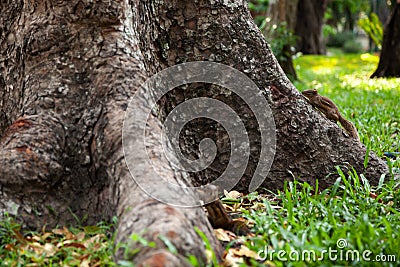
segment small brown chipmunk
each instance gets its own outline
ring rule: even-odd
[[[339,122],[349,135],[353,138],[359,140],[358,132],[354,125],[343,117],[336,106],[333,101],[326,97],[319,95],[317,89],[309,89],[311,90],[306,90],[301,93],[308,98],[309,102],[316,108],[320,111],[329,119],[335,122]]]

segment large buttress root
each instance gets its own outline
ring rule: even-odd
[[[7,10],[0,15],[1,28],[0,35],[1,52],[0,69],[0,137],[0,207],[2,211],[11,211],[27,228],[40,229],[45,225],[49,226],[75,224],[77,218],[81,224],[95,224],[101,220],[108,220],[115,214],[119,219],[117,242],[128,242],[132,233],[141,233],[149,242],[155,241],[158,246],[152,250],[133,243],[128,246],[128,259],[138,264],[161,263],[166,266],[182,266],[187,263],[186,257],[191,254],[197,257],[201,262],[205,262],[205,250],[202,239],[194,230],[194,225],[204,232],[218,253],[218,245],[202,208],[182,209],[159,202],[146,194],[135,184],[125,164],[121,139],[123,118],[130,98],[147,76],[142,63],[143,59],[138,47],[137,35],[132,26],[135,9],[130,7],[128,2],[90,1],[44,1],[0,3],[0,10]],[[181,255],[172,255],[161,240],[160,235],[170,239]],[[142,248],[139,254],[131,256],[129,251]],[[169,178],[179,180],[180,176],[171,172]],[[116,258],[125,258],[121,253]],[[156,132],[161,129],[149,129]]]

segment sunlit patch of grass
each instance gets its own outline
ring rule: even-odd
[[[314,55],[303,56],[295,60],[296,64],[296,70],[306,78],[311,75],[325,75],[327,74],[335,76],[339,76],[347,73],[356,71],[357,73],[361,70],[365,76],[365,72],[371,72],[371,65],[376,65],[379,59],[377,56],[369,54],[364,54],[360,55],[356,54],[339,54],[332,56],[312,56]]]
[[[400,84],[400,78],[377,79],[373,79],[365,78],[365,75],[348,74],[342,76],[340,80],[342,81],[341,85],[344,87],[357,88],[361,88],[364,90],[366,90],[378,92],[383,90],[388,91],[396,96],[399,92]]]
[[[375,55],[373,55],[369,53],[365,53],[360,55],[360,59],[365,62],[369,62],[374,64],[378,64],[379,60],[379,57]]]

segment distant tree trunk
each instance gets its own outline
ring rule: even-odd
[[[297,50],[305,54],[325,54],[325,45],[323,41],[322,30],[324,15],[325,11],[327,7],[328,0],[299,0],[298,2],[297,17],[295,31],[295,35],[300,36],[297,45]]]
[[[246,169],[235,189],[248,192],[253,174],[262,169],[262,187],[271,190],[281,189],[285,181],[295,178],[314,184],[319,178],[319,189],[333,184],[336,179],[334,166],[339,165],[343,168],[353,167],[358,173],[364,173],[373,185],[377,184],[381,175],[388,171],[385,163],[370,151],[368,167],[363,167],[367,149],[359,142],[346,136],[340,128],[311,107],[285,76],[248,11],[246,1],[175,1],[96,1],[84,0],[62,1],[20,1],[0,2],[0,115],[0,211],[13,213],[27,227],[39,229],[44,225],[51,226],[73,223],[75,217],[86,219],[81,223],[95,224],[98,220],[108,220],[116,214],[119,220],[116,242],[128,242],[126,257],[138,266],[189,266],[187,255],[195,255],[204,266],[207,259],[203,241],[194,229],[195,225],[205,234],[217,256],[221,256],[220,248],[201,207],[185,208],[169,205],[153,198],[143,191],[136,182],[140,177],[152,191],[183,201],[193,196],[179,192],[171,192],[159,186],[159,178],[146,167],[133,179],[125,163],[122,142],[129,144],[124,149],[127,158],[133,157],[139,169],[147,158],[151,158],[153,165],[168,181],[185,186],[206,184],[213,181],[229,166],[245,162]],[[121,130],[130,98],[139,91],[145,79],[166,68],[180,63],[199,60],[214,61],[231,66],[244,73],[257,85],[257,92],[244,99],[226,89],[213,85],[196,83],[174,89],[158,102],[157,115],[163,122],[171,110],[187,100],[202,97],[223,101],[240,117],[249,138],[250,154],[248,161],[230,162],[232,143],[226,131],[219,123],[202,118],[189,122],[179,136],[179,146],[188,158],[197,159],[201,157],[200,142],[206,137],[215,140],[216,156],[209,168],[196,172],[176,172],[165,158],[163,148],[156,137],[161,133],[161,123],[152,112],[144,123],[155,89],[146,92],[135,105],[137,115],[129,118],[137,123],[125,125],[134,138],[123,139]],[[263,147],[265,141],[260,134],[264,121],[257,118],[247,101],[266,101],[271,108],[276,127],[276,153],[274,159],[271,147]],[[134,242],[128,236],[140,232],[146,240],[156,242],[157,248],[150,248]],[[159,236],[167,237],[177,249],[178,253],[172,254]],[[139,137],[144,134],[143,124],[147,132],[146,152],[137,150],[144,144]],[[228,75],[216,78],[229,81],[236,78]],[[178,80],[181,74],[178,70],[171,78]],[[125,254],[118,250],[117,258],[123,258]],[[272,163],[271,167],[265,161],[267,157]],[[220,114],[221,110],[214,110],[212,114]],[[266,140],[274,140],[271,134]]]
[[[391,16],[388,23],[385,27],[384,32],[382,48],[379,63],[377,68],[370,78],[387,77],[400,77],[400,1],[398,0],[393,9]]]
[[[347,5],[345,6],[344,15],[345,19],[344,30],[345,31],[353,32],[354,30],[354,15],[351,10],[349,6]]]
[[[286,23],[287,30],[293,33],[295,28],[296,23],[296,19],[297,5],[298,0],[281,0],[277,1],[270,1],[267,12],[267,17],[271,19],[267,27],[272,27],[273,24],[278,25],[284,23]],[[286,44],[283,48],[279,57],[278,56],[278,61],[284,72],[293,80],[297,80],[297,74],[293,62],[293,57],[294,51],[292,51],[292,45]]]

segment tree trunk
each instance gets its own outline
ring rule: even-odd
[[[388,23],[385,27],[384,32],[382,48],[379,63],[377,68],[370,78],[385,77],[400,77],[400,1],[396,1],[398,2],[393,7],[393,11]]]
[[[167,180],[180,185],[202,185],[212,182],[229,167],[246,166],[235,188],[242,191],[254,190],[258,185],[271,190],[281,189],[285,180],[297,179],[315,184],[317,178],[321,189],[335,182],[334,166],[353,167],[375,184],[387,169],[386,164],[371,152],[368,167],[364,168],[365,147],[357,141],[346,136],[340,128],[311,107],[285,76],[247,10],[247,1],[149,1],[49,1],[11,1],[1,4],[0,27],[0,108],[1,114],[0,131],[0,201],[2,211],[12,212],[29,228],[74,223],[73,217],[84,218],[89,225],[117,214],[119,220],[117,242],[129,242],[131,232],[141,233],[147,240],[156,242],[157,248],[144,247],[136,243],[129,243],[129,249],[142,248],[138,254],[127,253],[127,257],[139,266],[187,266],[186,255],[194,255],[202,262],[206,261],[204,243],[194,230],[193,225],[205,233],[217,255],[222,254],[202,209],[198,207],[186,208],[171,205],[153,198],[151,194],[182,202],[198,198],[187,188],[179,190],[163,187],[161,179],[145,163],[149,157],[157,173]],[[179,104],[199,97],[212,98],[224,102],[238,115],[247,132],[249,144],[231,142],[227,132],[222,126],[226,122],[199,117],[186,124],[178,139],[183,155],[192,160],[202,159],[208,150],[202,149],[205,136],[215,141],[216,155],[207,169],[193,172],[175,170],[167,160],[160,142],[161,125],[154,114],[167,123],[168,116]],[[239,85],[239,94],[218,86],[205,83],[194,83],[175,88],[158,101],[158,108],[146,117],[159,91],[140,87],[146,78],[176,64],[201,60],[224,63],[213,71],[222,69],[226,75],[211,77],[222,85]],[[178,250],[178,256],[169,252],[159,236],[167,237]],[[256,91],[246,84],[247,80],[225,66],[231,66],[243,73],[257,85]],[[134,109],[135,115],[125,119],[123,141],[121,132],[125,111]],[[244,157],[230,161],[231,151],[242,152]],[[174,152],[177,140],[170,139],[167,151]],[[208,118],[219,115],[223,118],[225,113],[214,108]],[[128,164],[134,163],[134,181],[125,163],[125,158]],[[208,73],[208,68],[189,74],[193,77]],[[146,155],[141,138],[146,129]],[[182,72],[176,71],[170,78],[178,80]],[[190,105],[191,110],[201,109],[204,104]],[[129,99],[140,90],[134,103],[129,104]],[[167,157],[174,162],[178,154]],[[116,258],[122,258],[124,253],[119,251]],[[268,105],[274,117],[268,115]],[[224,184],[219,183],[221,193]]]
[[[149,17],[156,21],[162,19],[163,23],[143,23],[141,30],[141,48],[147,49],[146,66],[151,73],[186,61],[201,60],[212,60],[233,66],[251,78],[265,95],[272,110],[276,125],[276,152],[270,171],[262,186],[269,189],[281,189],[284,181],[294,177],[314,183],[316,178],[320,178],[320,186],[325,187],[333,183],[336,178],[324,178],[328,174],[335,171],[334,165],[353,166],[359,172],[370,178],[372,183],[378,182],[379,176],[388,170],[386,164],[372,153],[366,170],[363,165],[365,154],[365,147],[358,142],[345,136],[342,131],[336,124],[332,124],[313,110],[285,76],[256,26],[250,22],[251,18],[246,6],[245,1],[233,4],[211,3],[207,1],[201,1],[197,4],[176,2],[171,0],[160,4],[148,4],[140,10],[155,10]],[[244,101],[234,94],[227,95],[224,90],[218,90],[213,86],[196,84],[167,95],[162,111],[167,114],[175,107],[186,100],[198,97],[211,97],[222,99],[240,115],[250,137],[250,159],[245,173],[236,188],[242,191],[248,191],[250,182],[260,160],[259,154],[267,147],[261,147],[260,135],[254,117]],[[202,138],[207,137],[217,140],[229,140],[221,127],[206,120],[199,120],[192,126],[196,131],[181,132],[181,144],[192,158],[198,158],[200,152],[196,149]],[[223,172],[229,161],[230,145],[225,142],[217,142],[218,153],[210,168],[191,174],[194,181],[211,182]],[[203,12],[199,23],[196,11]],[[181,10],[186,10],[189,14],[182,14]],[[263,157],[260,162],[265,163]],[[191,30],[186,30],[189,25]]]
[[[352,32],[353,34],[354,30],[354,15],[351,10],[349,6],[347,5],[343,8],[345,9],[344,12],[345,21],[344,26],[344,31]]]
[[[299,38],[297,45],[297,50],[305,54],[325,54],[325,45],[323,41],[322,30],[324,15],[327,5],[327,0],[318,1],[316,0],[299,0],[298,4],[296,25],[295,29],[295,33]]]
[[[197,227],[206,234],[219,257],[219,248],[206,217],[201,207],[187,208],[174,207],[156,200],[144,192],[134,182],[125,164],[121,139],[122,124],[129,99],[146,79],[147,74],[143,66],[143,55],[138,46],[138,34],[131,18],[138,19],[138,8],[125,2],[93,1],[44,1],[34,2],[11,1],[1,4],[0,29],[1,57],[0,91],[1,125],[0,178],[1,188],[0,202],[2,210],[16,215],[26,227],[39,229],[44,225],[51,227],[56,225],[75,224],[74,217],[80,218],[84,224],[95,224],[101,220],[108,220],[115,214],[119,219],[117,242],[128,241],[132,232],[142,233],[143,237],[158,244],[156,249],[142,248],[140,253],[133,255],[127,254],[138,266],[157,263],[163,266],[188,266],[185,257],[191,254],[197,257],[200,262],[206,262],[205,246],[193,227]],[[183,176],[171,172],[161,157],[154,156],[153,161],[170,179],[185,183]],[[158,236],[167,237],[178,249],[180,255],[172,255]],[[150,121],[152,135],[162,132],[158,122],[153,116]],[[154,155],[162,154],[162,146],[150,147]],[[141,175],[148,178],[153,173],[145,169]],[[144,101],[137,108],[144,109],[148,103]],[[132,243],[132,248],[140,248],[140,244]],[[156,143],[153,136],[149,136],[150,143]],[[123,258],[123,251],[118,251],[118,258]],[[141,164],[142,158],[137,158],[137,164]],[[133,126],[132,130],[141,131]]]

